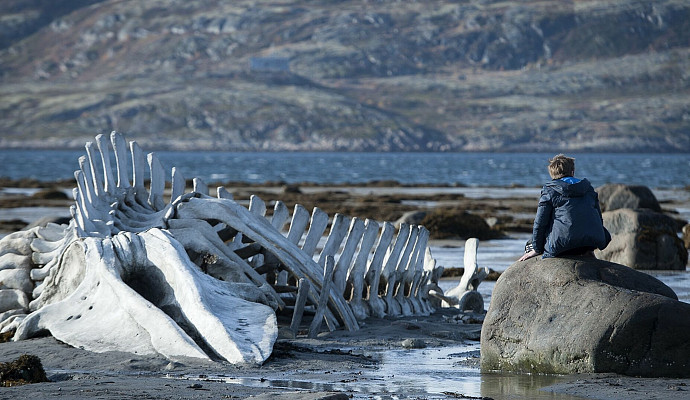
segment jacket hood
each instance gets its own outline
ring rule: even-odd
[[[564,181],[560,179],[555,179],[551,181],[546,183],[546,186],[554,190],[562,195],[566,197],[580,197],[585,195],[588,191],[593,190],[591,183],[585,178],[576,183],[569,183]]]

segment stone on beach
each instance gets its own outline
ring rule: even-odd
[[[395,228],[399,229],[402,223],[413,225],[417,225],[421,224],[425,217],[427,216],[428,212],[423,210],[417,210],[411,211],[406,212],[397,220],[394,223]]]
[[[598,194],[602,212],[626,208],[634,209],[645,208],[659,212],[661,209],[658,201],[654,194],[648,187],[640,185],[629,185],[617,183],[612,183],[600,186],[596,190]]]
[[[490,227],[484,219],[478,215],[459,209],[437,208],[425,215],[420,224],[429,230],[432,239],[465,238],[476,238],[480,240],[488,240],[503,237],[503,233]]]
[[[688,252],[676,231],[676,223],[674,219],[664,214],[647,209],[616,209],[618,210],[603,212],[604,225],[612,235],[612,240],[604,250],[596,252],[597,256],[605,260],[622,264],[635,269],[652,270],[685,270],[688,259]]]
[[[573,257],[569,258],[536,258],[512,264],[497,281],[482,330],[481,345],[481,367],[483,371],[500,370],[539,373],[581,373],[608,372],[647,377],[690,377],[690,304],[680,302],[673,291],[655,278],[618,264],[592,258]]]

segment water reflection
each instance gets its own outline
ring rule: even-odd
[[[481,375],[481,396],[496,399],[519,399],[552,400],[563,400],[580,399],[580,397],[552,392],[547,390],[542,390],[542,388],[564,381],[567,377],[554,375],[515,374],[497,373],[485,373]]]
[[[333,391],[346,392],[354,399],[401,399],[415,397],[431,399],[486,397],[497,399],[573,400],[579,397],[541,390],[543,387],[564,381],[566,377],[554,375],[539,375],[496,373],[481,373],[478,368],[479,343],[471,342],[465,345],[438,348],[416,349],[384,349],[366,354],[380,360],[375,367],[362,370],[356,379],[337,379],[329,381],[327,374],[315,379],[313,374],[308,377],[296,370],[289,378],[284,376],[279,379],[250,377],[204,376],[204,379],[252,387],[271,388],[312,391]],[[198,379],[198,377],[173,377],[180,379]]]

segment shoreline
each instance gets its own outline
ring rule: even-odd
[[[96,398],[110,400],[143,396],[148,399],[208,399],[231,398],[313,400],[356,399],[445,399],[456,398],[573,400],[578,399],[685,399],[690,388],[690,379],[664,378],[637,378],[608,373],[571,375],[536,375],[493,372],[481,373],[478,368],[478,350],[472,350],[468,343],[479,332],[478,325],[466,325],[448,322],[446,313],[436,313],[432,316],[377,320],[369,318],[358,332],[336,331],[313,339],[299,338],[290,340],[278,339],[273,354],[263,365],[239,365],[191,359],[170,361],[159,356],[139,355],[116,352],[94,353],[70,347],[48,336],[18,342],[0,343],[0,361],[9,361],[27,353],[39,356],[51,382],[3,388],[6,398],[21,399],[50,398],[79,399]],[[415,359],[415,365],[400,365]],[[434,362],[446,364],[434,368]],[[406,343],[416,343],[416,347],[411,347]]]
[[[279,339],[269,360],[259,366],[242,366],[198,360],[167,360],[161,357],[123,353],[94,353],[70,347],[49,336],[17,342],[0,343],[0,362],[9,362],[26,353],[38,355],[53,382],[5,388],[7,398],[26,399],[58,397],[67,399],[98,398],[110,400],[143,396],[152,399],[204,399],[233,398],[310,400],[315,399],[422,398],[431,399],[460,398],[563,399],[683,399],[690,388],[690,379],[639,378],[608,374],[530,376],[522,374],[481,373],[478,366],[479,324],[460,324],[458,310],[444,309],[432,315],[391,319],[367,319],[359,331],[351,332],[340,329],[315,338]],[[414,209],[441,207],[462,208],[490,217],[508,216],[525,221],[533,217],[539,188],[509,187],[480,188],[455,186],[298,185],[299,193],[288,185],[245,184],[231,188],[239,201],[246,201],[249,195],[257,193],[268,203],[288,197],[308,208],[326,199],[329,209],[361,212],[388,207],[396,212],[405,207]],[[0,191],[0,221],[14,209],[11,204],[35,204],[49,207],[21,207],[27,220],[33,212],[64,210],[68,215],[72,199],[35,198],[22,190],[14,191]],[[662,193],[660,200],[664,209],[681,217],[690,213],[690,193],[683,188]],[[435,241],[439,247],[445,246],[460,263],[462,242],[458,239]],[[31,188],[32,196],[41,188]]]

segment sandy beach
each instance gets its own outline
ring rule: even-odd
[[[457,398],[530,399],[687,399],[690,395],[690,379],[648,379],[609,374],[593,374],[570,376],[541,376],[479,372],[479,341],[482,316],[461,313],[454,309],[443,309],[431,315],[388,319],[367,319],[358,331],[337,330],[323,333],[313,340],[300,335],[293,339],[281,338],[276,342],[272,356],[262,365],[236,365],[192,359],[170,360],[157,356],[113,352],[95,353],[68,346],[49,336],[16,342],[0,343],[0,362],[9,362],[26,353],[39,356],[51,382],[4,388],[0,391],[0,399],[40,399],[45,398],[78,399],[96,398],[101,399],[217,399],[226,398],[245,399],[434,399]],[[251,193],[259,193],[267,203],[275,199],[298,202],[308,208],[316,204],[330,214],[335,210],[349,215],[382,218],[419,208],[449,207],[471,210],[485,218],[494,217],[494,222],[505,229],[508,240],[529,228],[539,188],[502,188],[343,186],[336,187],[306,186],[290,191],[280,185],[235,187],[235,197],[242,201]],[[26,222],[45,216],[64,216],[71,199],[36,199],[37,188],[10,189],[6,186],[0,194],[0,231],[5,234]],[[690,211],[690,197],[684,189],[656,192],[664,209],[686,220]],[[458,248],[457,260],[462,260],[461,239],[448,239],[434,244],[452,254]]]

